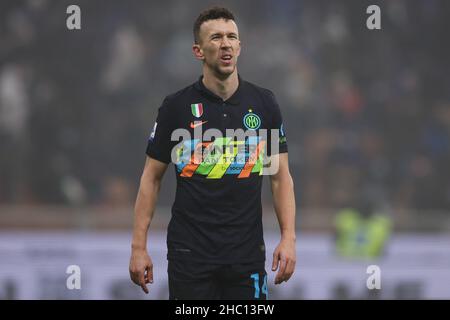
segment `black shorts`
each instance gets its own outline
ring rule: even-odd
[[[169,299],[176,300],[267,300],[268,296],[267,283],[267,274],[264,267],[264,262],[228,265],[208,264],[190,261],[170,259],[168,263]]]

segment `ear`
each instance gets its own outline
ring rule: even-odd
[[[241,42],[239,39],[239,46],[238,47],[236,56],[239,56],[241,52]]]
[[[199,60],[204,60],[204,57],[203,50],[201,49],[199,44],[195,44],[195,42],[192,47],[192,51],[193,51],[195,57]]]

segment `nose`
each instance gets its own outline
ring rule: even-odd
[[[228,40],[228,36],[227,38],[226,36],[222,38],[221,45],[222,48],[227,48],[231,47],[231,43],[229,39]]]

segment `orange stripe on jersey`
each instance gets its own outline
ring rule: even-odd
[[[238,178],[247,178],[249,177],[252,170],[252,169],[256,163],[257,160],[260,152],[262,151],[265,141],[261,141],[258,145],[255,151],[249,157],[249,158],[241,172],[239,173]]]
[[[180,174],[180,176],[185,177],[192,177],[192,176],[202,162],[202,146],[206,147],[213,142],[199,142],[196,146],[192,155],[191,154],[190,163],[185,166]],[[200,159],[201,161],[198,160]]]

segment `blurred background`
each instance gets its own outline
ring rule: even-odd
[[[196,81],[202,68],[191,52],[193,23],[201,10],[214,5],[224,5],[235,13],[243,48],[238,69],[244,79],[273,90],[281,107],[288,141],[290,165],[296,191],[298,240],[297,271],[289,282],[279,286],[269,285],[269,299],[412,299],[450,298],[450,59],[449,30],[450,2],[444,0],[338,1],[277,0],[219,2],[170,0],[162,1],[93,1],[7,0],[0,3],[0,299],[167,299],[165,232],[175,191],[175,178],[172,166],[166,173],[150,232],[149,249],[155,265],[156,281],[147,297],[127,278],[134,202],[145,158],[146,143],[163,97]],[[264,222],[269,267],[279,233],[267,177],[263,188]],[[66,289],[66,267],[79,264],[82,277],[82,290]],[[81,8],[81,30],[66,29],[66,8],[73,3]],[[381,30],[367,30],[367,8],[372,3],[381,8]],[[381,268],[381,290],[368,290],[366,267],[374,264]]]

